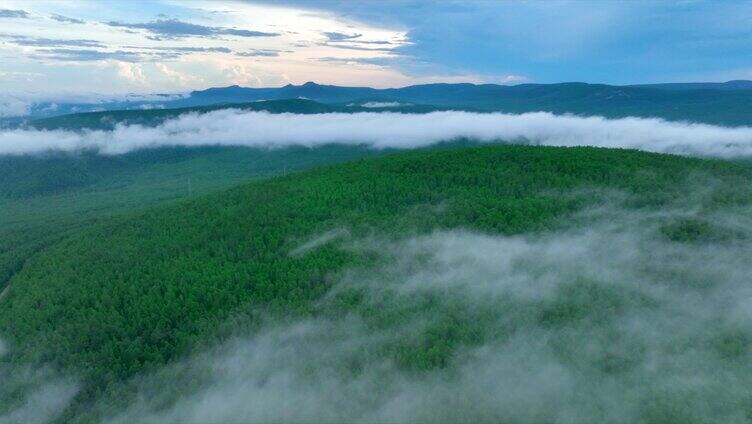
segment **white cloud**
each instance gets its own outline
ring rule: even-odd
[[[0,117],[12,117],[25,116],[29,114],[31,106],[31,103],[23,100],[16,97],[8,96],[0,96]]]
[[[118,72],[118,76],[126,80],[131,83],[134,83],[138,85],[147,85],[146,77],[145,77],[142,65],[135,63],[131,63],[118,61],[117,64]]]
[[[187,73],[178,71],[169,67],[163,63],[156,63],[155,66],[160,72],[170,79],[176,82],[178,86],[187,87],[196,82],[200,81],[201,79],[195,76],[191,75]]]
[[[361,105],[362,107],[371,108],[384,108],[395,107],[408,106],[411,104],[406,104],[398,102],[383,102],[369,101],[371,102],[366,102]]]
[[[202,114],[186,114],[155,127],[118,125],[113,131],[42,131],[23,129],[4,130],[0,132],[0,154],[38,153],[48,150],[64,150],[95,149],[106,154],[118,154],[138,149],[165,146],[194,146],[217,145],[272,147],[293,145],[316,146],[329,143],[368,145],[377,148],[415,148],[460,138],[468,138],[484,142],[505,142],[565,146],[592,146],[636,149],[657,152],[730,158],[752,155],[752,128],[744,127],[733,128],[640,118],[607,119],[600,117],[563,116],[540,112],[516,115],[497,113],[486,114],[454,111],[413,114],[388,113],[277,114],[228,109]]]
[[[0,424],[13,424],[17,423],[44,424],[53,422],[64,410],[78,392],[79,386],[73,379],[62,377],[47,366],[22,366],[10,361],[2,361],[0,365],[0,400],[5,401],[12,399],[20,401],[0,404]],[[0,338],[0,358],[9,351]]]

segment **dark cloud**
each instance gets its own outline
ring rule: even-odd
[[[0,18],[27,18],[30,16],[29,15],[26,11],[22,10],[0,9]]]
[[[220,35],[228,35],[242,37],[263,37],[278,36],[280,33],[273,33],[232,28],[204,26],[181,21],[177,19],[158,19],[158,20],[146,23],[126,23],[115,21],[107,22],[106,24],[113,27],[119,27],[133,29],[144,29],[154,35],[146,38],[159,41],[163,39],[170,39],[186,37],[214,37]]]
[[[329,41],[333,41],[334,42],[350,40],[356,39],[362,36],[362,34],[348,34],[337,32],[324,32],[323,34],[327,37]]]
[[[84,24],[85,22],[84,20],[72,18],[57,14],[51,14],[50,18],[56,21],[66,23],[80,24]]]

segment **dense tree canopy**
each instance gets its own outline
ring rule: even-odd
[[[360,303],[357,292],[343,295],[325,312],[316,303],[330,288],[331,276],[347,267],[368,262],[370,258],[326,245],[302,255],[290,254],[303,243],[328,231],[344,229],[356,236],[418,234],[437,229],[466,228],[497,234],[539,232],[568,226],[573,212],[598,204],[609,193],[621,193],[628,208],[650,208],[674,202],[688,195],[686,183],[699,175],[719,182],[701,207],[710,209],[728,204],[749,204],[752,170],[743,165],[624,150],[506,146],[496,146],[438,149],[395,154],[281,176],[161,207],[151,208],[50,238],[39,237],[20,249],[3,275],[12,275],[8,295],[0,305],[0,333],[17,348],[4,361],[42,361],[83,376],[87,388],[79,396],[77,406],[85,405],[135,375],[171,361],[228,334],[225,324],[257,326],[260,309],[267,316],[283,318],[357,309]],[[447,365],[456,346],[482,338],[466,314],[447,314],[447,319],[427,332],[419,345],[391,346],[386,354],[394,356],[404,367],[422,369]],[[666,226],[665,235],[679,241],[720,236],[710,223],[679,222]],[[364,308],[360,312],[375,321],[399,318],[399,312]],[[555,320],[570,307],[565,305],[542,319]],[[431,299],[425,299],[415,307],[430,307]],[[24,249],[41,252],[27,259]],[[480,321],[483,315],[469,315]]]

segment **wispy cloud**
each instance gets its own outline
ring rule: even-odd
[[[384,52],[390,52],[394,50],[394,48],[386,47],[372,47],[359,45],[343,44],[325,44],[329,47],[340,49],[353,50],[361,51]]]
[[[363,35],[358,33],[352,34],[348,34],[337,32],[324,32],[323,34],[327,37],[328,41],[333,42],[343,41],[347,41],[360,38]]]
[[[343,49],[366,51],[391,51],[400,45],[386,40],[363,40],[360,33],[349,34],[338,32],[323,32],[327,39],[326,41],[318,43],[318,45]]]
[[[185,47],[169,46],[151,47],[129,46],[124,46],[131,49],[153,51],[173,52],[180,53],[230,53],[233,51],[226,47]]]
[[[0,18],[28,18],[29,16],[28,12],[22,10],[0,9]]]
[[[227,35],[241,37],[271,37],[281,35],[278,33],[266,32],[232,28],[207,26],[195,24],[174,19],[160,19],[146,23],[127,23],[116,21],[107,22],[106,24],[113,27],[119,27],[133,29],[142,29],[154,34],[158,37],[171,38],[194,37],[215,37],[221,35]]]
[[[93,47],[102,48],[107,47],[99,41],[88,39],[61,39],[37,38],[19,35],[0,34],[0,38],[4,38],[9,39],[11,43],[22,46],[45,47],[63,47],[67,46],[78,47]]]
[[[51,49],[40,49],[36,50],[37,57],[53,60],[66,61],[94,61],[111,59],[120,61],[131,62],[139,61],[143,60],[143,56],[134,52],[121,50],[113,51],[105,51],[89,49],[75,49],[53,48]]]
[[[69,17],[57,14],[51,14],[49,18],[59,22],[77,24],[84,24],[85,22],[84,20],[80,19],[71,18]]]
[[[253,49],[248,51],[240,52],[235,53],[237,56],[246,57],[275,57],[280,55],[281,50],[271,49]]]

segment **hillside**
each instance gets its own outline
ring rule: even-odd
[[[316,149],[294,147],[270,150],[238,147],[164,148],[144,150],[116,156],[101,155],[95,152],[62,153],[52,152],[44,155],[26,156],[0,156],[0,221],[0,289],[4,287],[10,275],[21,267],[28,257],[38,250],[67,233],[90,224],[152,205],[171,202],[222,189],[254,179],[379,154],[379,152],[356,146],[326,146]],[[65,120],[63,125],[77,125]]]
[[[495,346],[518,336],[542,337],[561,367],[595,375],[582,390],[593,390],[593,398],[581,398],[590,422],[608,418],[596,384],[616,381],[634,392],[635,417],[648,421],[704,417],[704,410],[690,401],[715,385],[671,387],[669,378],[683,378],[688,369],[681,365],[669,376],[653,376],[664,390],[653,404],[643,398],[651,394],[631,379],[649,378],[641,368],[648,355],[664,355],[662,341],[635,339],[616,325],[624,313],[652,316],[668,325],[668,310],[683,316],[663,294],[638,285],[644,280],[673,294],[677,287],[702,297],[715,284],[726,284],[720,269],[696,271],[706,245],[715,249],[719,267],[747,248],[752,234],[745,218],[752,203],[752,169],[743,165],[624,150],[504,146],[407,152],[281,176],[114,219],[76,232],[43,248],[14,274],[0,310],[0,332],[12,348],[0,364],[11,366],[40,361],[80,381],[81,389],[62,420],[86,420],[122,412],[150,380],[142,377],[232,336],[245,336],[301,319],[323,320],[337,327],[318,336],[335,343],[384,337],[343,357],[315,354],[312,361],[332,360],[320,368],[299,370],[316,385],[322,369],[333,372],[325,381],[359,381],[384,366],[382,390],[371,392],[372,407],[391,400],[392,383],[405,379],[418,387],[432,378],[463,378],[468,353],[483,346]],[[694,348],[714,358],[705,365],[741,370],[752,334],[730,321],[722,308],[699,320],[717,323],[714,336],[701,330],[686,335]],[[601,227],[604,239],[644,240],[651,249],[637,249],[612,269],[593,269],[561,236],[563,245],[545,245],[547,234],[591,234],[587,240],[596,240]],[[167,415],[177,396],[192,396],[206,376],[191,367],[156,377],[161,384],[150,388],[156,405],[134,406],[139,412],[152,411],[151,420],[183,421],[186,417]],[[475,296],[473,281],[492,287],[499,281],[517,281],[522,275],[520,290],[555,280],[558,285],[544,297]],[[336,416],[317,412],[301,420],[348,421],[372,412],[356,390]],[[725,405],[736,413],[747,377],[704,399],[713,412]],[[510,263],[510,274],[485,276],[482,253],[501,254],[524,255]],[[491,390],[488,409],[474,409],[473,419],[504,420],[521,407],[498,408],[494,396],[507,396]],[[404,262],[418,243],[430,234],[446,234],[414,259]],[[668,326],[654,329],[683,355],[684,349]],[[550,422],[561,412],[555,404],[534,417]],[[471,280],[450,271],[469,259]],[[5,393],[5,402],[20,402],[24,387]],[[265,378],[253,373],[260,389],[277,381],[274,373]],[[454,246],[448,256],[432,257],[444,242]],[[590,352],[577,347],[589,334],[593,335]],[[419,285],[405,297],[399,281]],[[341,326],[349,319],[358,322],[356,334]],[[430,282],[444,282],[436,291],[419,289]],[[428,415],[411,418],[429,422],[432,408],[420,408]],[[376,286],[343,285],[347,278]],[[526,242],[509,236],[545,237]],[[440,259],[443,265],[420,270]],[[563,267],[562,258],[570,258],[573,265]]]

